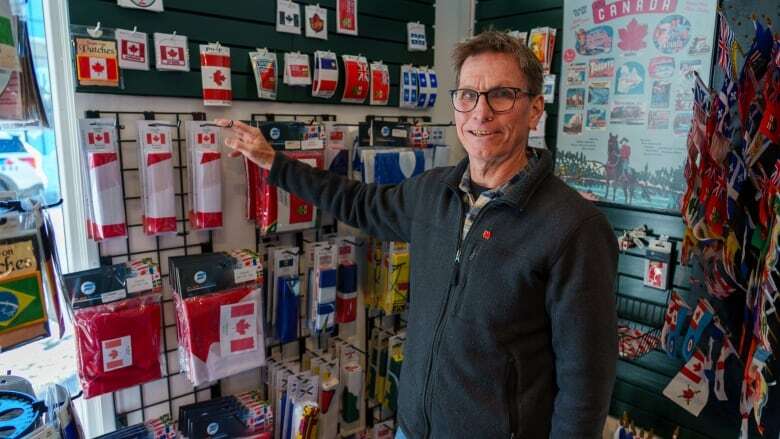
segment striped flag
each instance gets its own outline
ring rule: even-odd
[[[230,106],[232,101],[231,70],[230,48],[214,44],[200,45],[201,71],[204,105],[211,106]]]
[[[727,77],[731,77],[734,69],[732,54],[733,47],[735,43],[735,35],[728,25],[728,21],[723,13],[719,13],[719,20],[718,57],[718,64],[724,72]]]

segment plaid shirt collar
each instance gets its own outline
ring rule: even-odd
[[[539,155],[534,151],[529,151],[530,148],[526,148],[526,153],[528,157],[528,161],[525,167],[524,167],[508,181],[496,188],[487,190],[481,193],[478,197],[474,197],[471,190],[471,184],[470,167],[466,166],[459,183],[458,187],[465,196],[464,196],[470,207],[477,204],[484,205],[486,202],[503,196],[507,189],[518,182],[524,172],[528,172],[531,168],[535,166],[539,160]]]

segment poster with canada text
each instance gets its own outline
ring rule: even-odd
[[[562,45],[562,66],[559,88],[560,112],[557,141],[556,174],[589,199],[658,210],[678,211],[685,186],[683,171],[686,155],[686,141],[692,118],[694,70],[708,83],[711,69],[717,2],[710,0],[565,0]]]

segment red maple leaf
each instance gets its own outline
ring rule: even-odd
[[[695,397],[696,393],[699,393],[699,391],[695,391],[688,387],[688,388],[684,390],[681,396],[685,399],[687,404],[690,404],[691,400]]]
[[[702,363],[697,363],[693,366],[693,370],[696,372],[700,372],[702,368]]]
[[[96,134],[94,137],[95,141],[97,142],[101,142],[102,140],[102,135],[100,134]]]
[[[118,356],[118,352],[115,350],[111,350],[113,351],[110,351],[109,355],[111,358],[112,359],[116,359]]]
[[[241,335],[245,335],[246,331],[252,326],[243,319],[241,319],[236,325],[236,332]]]
[[[171,48],[168,52],[169,57],[175,58],[173,57],[178,57],[178,53],[179,54],[178,50]]]
[[[92,65],[92,69],[96,72],[98,73],[102,72],[105,68],[102,64],[98,63],[96,63]]]
[[[152,142],[154,143],[158,143],[160,141],[160,137],[157,135],[153,135],[152,138]]]
[[[226,79],[224,75],[221,70],[217,70],[213,75],[213,79],[215,83],[219,86],[221,86]]]
[[[646,47],[644,40],[647,34],[647,24],[640,25],[636,19],[632,19],[629,23],[626,28],[620,28],[618,31],[620,37],[619,48],[625,51],[635,51],[640,50]]]
[[[136,45],[131,45],[128,49],[130,52],[135,53],[139,51],[139,47]]]

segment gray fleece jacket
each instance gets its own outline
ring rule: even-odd
[[[553,175],[551,155],[543,150],[537,163],[522,173],[521,179],[480,211],[464,241],[459,239],[466,208],[458,184],[468,163],[466,158],[456,167],[437,168],[393,186],[366,185],[306,166],[277,153],[269,175],[271,183],[300,196],[347,223],[381,239],[410,242],[411,282],[406,346],[398,400],[400,426],[409,438],[600,438],[608,409],[615,376],[617,349],[615,297],[613,287],[617,262],[617,245],[613,231],[602,212]],[[459,248],[462,256],[454,260]]]

